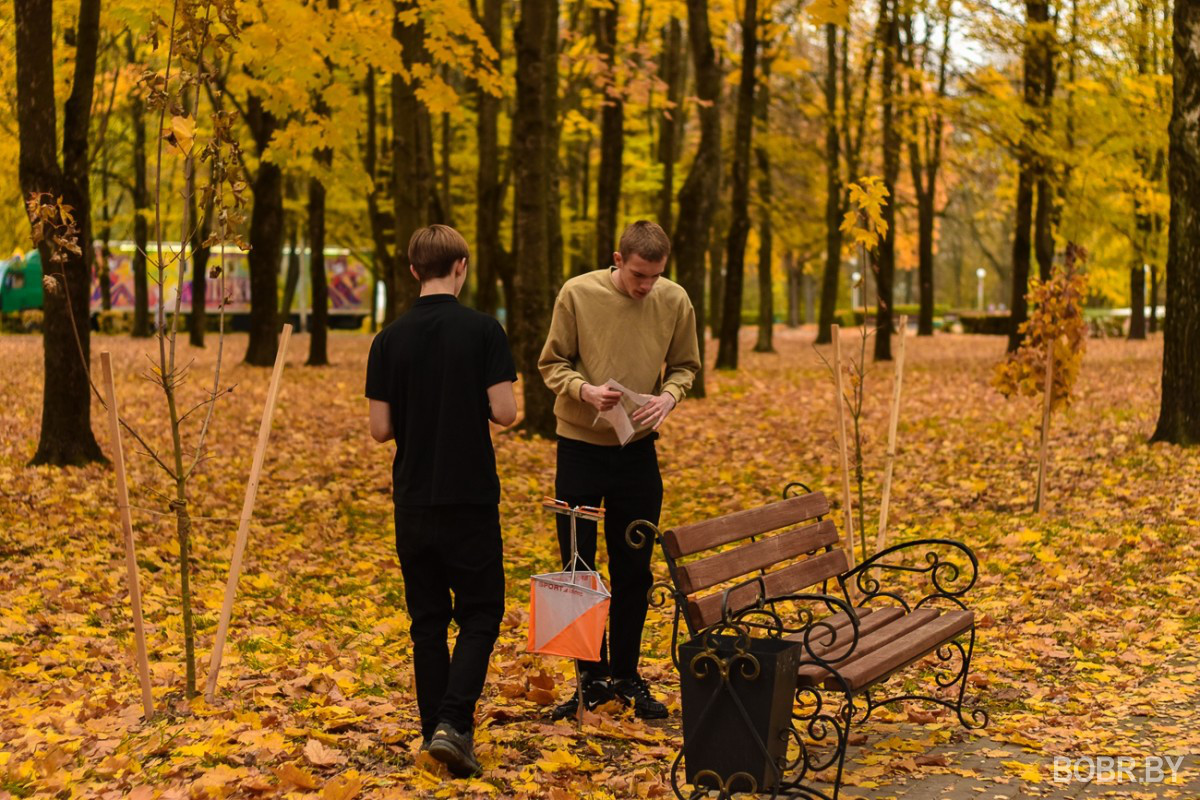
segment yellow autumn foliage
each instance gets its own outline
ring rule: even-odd
[[[1083,315],[1083,304],[1087,289],[1087,275],[1083,268],[1086,252],[1072,244],[1068,248],[1064,265],[1048,280],[1031,279],[1027,297],[1030,308],[1030,318],[1018,328],[1024,338],[1018,350],[995,367],[991,384],[1006,397],[1017,395],[1034,397],[1044,392],[1047,361],[1053,357],[1051,410],[1069,406],[1085,351],[1088,327]]]

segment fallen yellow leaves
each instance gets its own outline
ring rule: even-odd
[[[331,369],[287,368],[216,702],[182,702],[175,533],[157,512],[135,514],[155,701],[165,713],[148,724],[141,722],[110,474],[101,466],[61,471],[28,468],[38,421],[40,351],[37,339],[0,337],[0,352],[13,379],[0,385],[0,528],[0,786],[15,794],[126,794],[136,800],[285,794],[328,800],[431,797],[656,798],[668,796],[667,775],[679,745],[678,686],[669,657],[670,611],[650,610],[642,670],[675,711],[667,724],[645,724],[616,706],[586,713],[582,735],[571,721],[550,724],[544,714],[575,688],[571,662],[525,655],[527,575],[555,564],[557,545],[537,502],[553,485],[553,444],[506,433],[496,438],[510,596],[475,733],[484,779],[453,782],[439,763],[420,753],[403,582],[395,563],[388,467],[392,452],[368,440],[360,391],[367,338],[333,335]],[[1168,685],[1153,680],[1196,634],[1200,613],[1196,520],[1200,520],[1200,453],[1143,444],[1156,412],[1150,386],[1159,354],[1149,345],[1093,341],[1076,388],[1076,404],[1056,420],[1049,515],[1043,520],[1021,512],[1031,503],[1028,448],[1036,446],[1036,402],[997,400],[986,382],[1003,342],[943,336],[910,340],[903,429],[889,528],[900,538],[949,536],[969,542],[982,559],[979,583],[971,592],[980,627],[968,693],[991,711],[992,756],[1006,780],[1035,782],[1011,745],[1041,754],[1112,747],[1134,714],[1150,715],[1163,745],[1196,736],[1192,720],[1172,717],[1171,693],[1200,692],[1196,675],[1176,673]],[[832,406],[824,374],[805,338],[780,330],[777,357],[748,353],[741,372],[710,374],[708,399],[683,403],[666,424],[658,450],[667,489],[662,521],[675,524],[767,501],[791,478],[825,489],[836,485]],[[240,386],[216,418],[210,466],[199,474],[194,543],[197,639],[202,654],[211,645],[263,395],[262,372],[237,364],[228,377]],[[909,706],[854,729],[848,779],[881,786],[941,771],[975,781],[973,772],[942,752],[958,725],[942,708]],[[156,430],[145,414],[151,389],[135,380],[142,343],[105,338],[116,357],[123,406],[139,429]],[[131,455],[130,478],[136,508],[163,511],[154,471]],[[878,442],[886,427],[886,403],[868,404],[864,430]],[[184,349],[201,370],[213,353]],[[903,722],[920,727],[920,736],[897,733]]]
[[[304,754],[308,761],[317,766],[326,766],[343,763],[347,760],[345,755],[336,749],[328,747],[316,739],[309,739],[304,748]]]
[[[325,784],[321,793],[322,800],[352,800],[357,797],[363,788],[363,782],[357,773],[349,772],[336,777]]]
[[[280,781],[281,788],[317,789],[321,784],[315,776],[293,762],[288,762],[273,770]]]
[[[1035,763],[1029,763],[1017,761],[1005,761],[1001,763],[1009,772],[1017,777],[1021,780],[1030,783],[1041,783],[1043,779],[1039,765]]]

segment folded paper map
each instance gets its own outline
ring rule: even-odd
[[[638,431],[643,430],[648,426],[634,422],[631,415],[648,402],[650,398],[639,393],[634,392],[613,379],[609,379],[604,386],[622,393],[622,398],[611,410],[598,412],[597,421],[603,419],[613,427],[617,435],[620,445],[626,445]]]

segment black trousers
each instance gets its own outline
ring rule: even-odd
[[[483,688],[490,658],[504,612],[505,583],[498,509],[495,505],[457,506],[395,507],[396,546],[405,585],[405,596],[411,623],[415,683],[423,737],[429,738],[439,722],[447,722],[460,732],[473,731],[475,707]],[[450,620],[457,624],[458,633],[452,658],[447,640]]]
[[[652,578],[650,567],[653,545],[651,540],[641,549],[630,548],[625,539],[626,528],[633,520],[644,519],[658,525],[663,495],[663,488],[654,441],[656,433],[623,447],[600,446],[560,437],[557,444],[556,497],[573,505],[603,506],[605,510],[604,531],[612,596],[608,632],[599,662],[582,662],[581,668],[594,676],[635,677],[637,670]],[[597,541],[597,523],[581,519],[576,522],[578,550],[584,562],[595,570]],[[564,567],[570,558],[570,518],[556,514],[558,539]]]

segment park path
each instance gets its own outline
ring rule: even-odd
[[[1200,654],[1180,652],[1166,662],[1156,677],[1131,691],[1123,703],[1098,720],[1079,723],[1089,729],[1104,728],[1108,733],[1104,747],[1093,750],[1064,749],[1059,739],[1023,744],[1011,740],[1025,737],[986,732],[981,736],[956,727],[945,741],[913,753],[914,769],[908,774],[893,769],[905,743],[929,739],[929,726],[909,723],[871,724],[866,743],[851,747],[847,756],[847,783],[840,797],[868,800],[1008,800],[1012,798],[1152,800],[1159,798],[1200,799]],[[1127,773],[1116,780],[1116,769],[1108,769],[1102,780],[1088,780],[1091,761],[1075,761],[1076,778],[1059,782],[1055,780],[1055,756],[1072,758],[1108,756],[1133,757],[1132,781]],[[1145,770],[1147,757],[1168,758],[1179,765],[1174,778],[1164,762],[1165,781],[1148,782]],[[885,762],[888,766],[886,775],[871,777]]]

